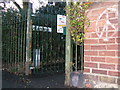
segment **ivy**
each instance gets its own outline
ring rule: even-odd
[[[79,2],[75,2],[77,3],[71,2],[71,5],[67,6],[66,5],[66,10],[70,12],[67,13],[67,16],[69,16],[69,21],[68,22],[70,25],[69,31],[70,31],[72,38],[76,45],[81,45],[81,44],[85,38],[85,33],[83,32],[87,31],[88,26],[89,28],[90,23],[89,18],[88,20],[86,13],[85,15],[85,11],[90,7],[91,2],[83,2],[85,3],[81,2],[83,3]]]
[[[70,32],[72,38],[74,42],[76,47],[74,48],[76,48],[75,52],[76,50],[75,55],[75,63],[72,63],[71,67],[75,67],[75,71],[79,70],[78,69],[77,62],[78,64],[77,56],[78,58],[77,53],[77,45],[82,45],[82,41],[83,42],[85,38],[85,33],[83,32],[86,32],[90,24],[90,21],[87,17],[86,13],[85,13],[88,8],[89,8],[91,3],[89,2],[85,3],[87,2],[75,2],[77,3],[71,2],[70,5],[66,6],[67,15],[69,18],[67,22],[68,22],[70,27],[68,29]],[[83,67],[80,69],[83,70]]]

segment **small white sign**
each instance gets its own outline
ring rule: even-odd
[[[63,27],[67,26],[66,25],[66,16],[64,15],[57,15],[57,33],[63,33]]]
[[[35,67],[39,67],[40,65],[40,49],[34,49],[33,52],[34,54],[33,59],[34,57]]]

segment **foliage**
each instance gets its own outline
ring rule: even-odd
[[[48,2],[49,3],[45,6],[40,7],[37,11],[36,9],[36,13],[42,13],[47,14],[51,14],[55,15],[60,14],[65,15],[66,12],[64,8],[65,8],[66,4],[65,2],[54,2],[56,4],[53,4],[53,2]]]
[[[84,30],[85,31],[87,31],[87,27],[88,28],[90,24],[89,20],[86,15],[85,12],[90,6],[91,3],[87,3],[75,2],[77,3],[70,2],[72,3],[68,6],[66,6],[66,10],[69,11],[67,13],[67,17],[69,14],[69,19],[68,24],[69,22],[70,26],[69,30],[71,34],[73,41],[77,44],[75,45],[80,45],[83,41],[85,39],[84,35],[85,36]]]
[[[56,27],[57,19],[57,14],[64,15],[66,14],[66,12],[64,8],[65,8],[66,4],[65,2],[56,2],[52,3],[54,2],[49,2],[46,6],[42,6],[35,10],[37,11],[34,13],[34,16],[32,16],[32,20],[34,25],[38,25],[38,21],[40,21],[39,24],[39,26],[51,27],[51,25],[53,29],[54,28]]]

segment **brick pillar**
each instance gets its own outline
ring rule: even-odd
[[[120,43],[120,29],[117,27],[120,26],[118,23],[118,14],[120,10],[118,8],[118,2],[102,2],[100,3],[94,3],[92,4],[90,9],[87,12],[89,13],[87,14],[90,20],[90,27],[88,28],[88,32],[86,32],[86,39],[84,43],[84,72],[86,76],[86,80],[93,81],[97,83],[98,82],[104,82],[109,83],[120,84],[120,80],[117,78],[120,77],[120,59],[119,55],[120,49],[119,51]]]

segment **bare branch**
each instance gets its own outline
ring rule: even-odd
[[[22,8],[20,6],[15,0],[11,0],[18,9],[21,10]]]

